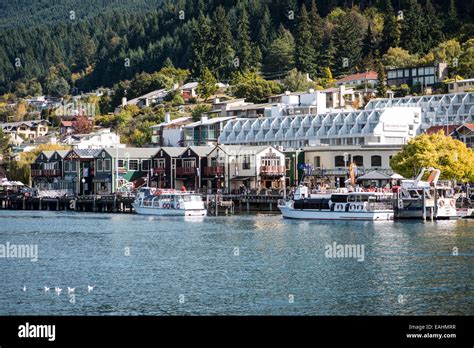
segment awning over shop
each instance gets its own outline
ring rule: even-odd
[[[124,175],[122,177],[123,179],[129,182],[132,182],[136,180],[145,176],[147,176],[148,172],[138,171],[129,171]]]
[[[101,174],[94,176],[94,177],[92,181],[95,182],[107,182],[111,181],[111,175],[107,174]]]
[[[357,180],[391,180],[392,178],[386,174],[375,171],[373,171],[369,173],[364,175],[357,178]]]
[[[232,181],[241,181],[250,180],[251,178],[247,176],[237,176],[230,179]]]

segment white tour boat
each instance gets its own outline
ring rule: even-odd
[[[207,216],[207,211],[200,195],[189,192],[182,192],[174,190],[166,190],[151,188],[142,188],[138,193],[133,204],[132,204],[135,210],[138,214],[149,215],[176,216]]]
[[[392,196],[379,192],[355,192],[335,193],[327,195],[310,195],[306,186],[299,186],[292,200],[281,200],[278,206],[284,218],[301,219],[324,220],[357,220],[382,221],[393,220],[394,216],[394,211],[392,205]]]
[[[450,184],[442,184],[438,182],[441,173],[439,169],[429,168],[430,174],[426,182],[422,178],[427,169],[423,168],[415,180],[402,180],[396,199],[395,208],[395,214],[397,218],[422,218],[423,214],[423,209],[433,209],[434,219],[455,219],[461,217],[457,214],[456,207],[456,200],[454,196],[454,190]]]

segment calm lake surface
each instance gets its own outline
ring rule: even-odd
[[[0,245],[34,244],[38,245],[38,260],[34,262],[25,258],[0,258],[2,280],[0,284],[0,315],[441,315],[474,315],[474,220],[429,222],[424,224],[420,221],[388,222],[312,222],[285,220],[279,215],[252,215],[184,220],[180,218],[147,217],[135,215],[96,214],[64,212],[0,211]],[[363,261],[350,257],[326,258],[326,245],[357,245],[365,247]],[[59,296],[54,293],[54,286],[64,289]],[[75,296],[68,295],[67,287],[75,288]],[[88,285],[96,286],[92,292],[88,292]],[[44,286],[51,287],[51,292],[44,292]]]

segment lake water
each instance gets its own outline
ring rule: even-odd
[[[1,279],[0,286],[0,315],[294,315],[474,315],[474,220],[428,222],[414,221],[392,222],[312,222],[285,220],[279,215],[252,215],[184,220],[180,218],[146,217],[137,215],[97,214],[62,212],[0,211],[0,245],[38,245],[38,259],[35,263],[26,258],[0,258]],[[328,257],[328,248],[337,246],[358,246],[358,257]],[[59,296],[54,293],[54,286],[64,289]],[[74,296],[67,293],[67,287],[75,288]],[[45,293],[44,286],[51,287],[51,291]],[[89,294],[88,285],[96,286]]]

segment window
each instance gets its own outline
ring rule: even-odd
[[[251,168],[251,164],[250,155],[244,155],[242,168],[245,170],[247,169],[247,170]]]
[[[320,168],[321,166],[321,157],[319,156],[315,156],[314,159],[314,167],[316,168]]]
[[[377,155],[375,155],[371,157],[371,166],[374,167],[381,167],[382,165],[382,160],[381,156]]]
[[[109,159],[105,159],[103,162],[103,168],[102,166],[103,171],[110,171],[111,169],[111,160]]]
[[[286,170],[290,170],[291,169],[290,165],[291,167],[291,159],[289,158],[285,158],[285,164]]]
[[[148,160],[143,160],[142,163],[142,171],[146,171],[150,169],[150,162],[152,161]]]
[[[417,76],[417,69],[416,68],[412,68],[412,76]]]
[[[403,76],[403,70],[397,70],[397,78],[402,78]]]
[[[102,170],[103,166],[103,161],[100,159],[98,159],[97,162],[97,166],[96,170],[97,172],[101,172],[103,169]]]
[[[363,166],[363,156],[354,156],[353,158],[353,162],[354,162],[356,166]]]
[[[120,168],[124,168],[124,160],[123,159],[119,159],[118,162],[118,167]]]
[[[393,71],[388,71],[388,78],[391,79],[395,78],[396,76],[395,77],[395,72]]]
[[[405,69],[404,71],[404,75],[405,77],[409,77],[409,69]]]
[[[154,168],[165,168],[165,159],[155,159],[154,162]]]
[[[345,167],[344,158],[344,156],[335,156],[335,167]]]
[[[186,159],[188,160],[183,160],[182,167],[189,168],[191,168],[196,167],[195,162],[196,164],[195,159]]]
[[[423,75],[424,75],[424,68],[418,68],[418,76]]]
[[[133,171],[131,170],[135,171],[138,170],[139,165],[138,164],[138,160],[129,160],[129,166],[128,170]]]

